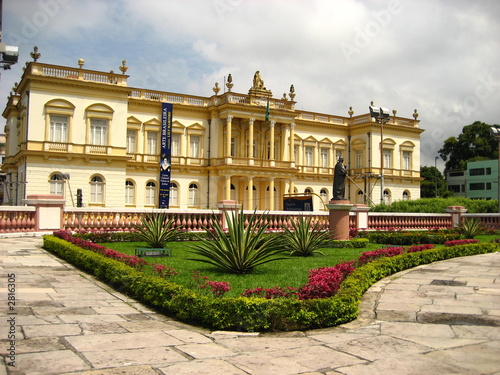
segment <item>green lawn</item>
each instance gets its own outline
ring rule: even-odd
[[[179,274],[171,278],[173,282],[200,290],[193,283],[193,273],[198,270],[201,276],[207,276],[213,281],[222,281],[229,282],[231,289],[225,296],[238,296],[246,289],[261,287],[268,288],[278,286],[300,287],[307,282],[309,269],[332,266],[343,261],[356,259],[362,252],[374,250],[382,246],[377,244],[369,244],[367,248],[355,249],[347,249],[329,248],[321,249],[325,256],[317,255],[309,257],[292,257],[288,259],[275,261],[256,267],[252,273],[243,275],[231,274],[222,271],[211,265],[202,262],[189,260],[198,256],[187,251],[194,242],[172,242],[166,247],[173,250],[173,257],[143,257],[146,261],[165,265],[174,268]],[[104,246],[133,256],[135,248],[149,247],[144,242],[116,242],[114,243],[100,243]]]
[[[367,247],[358,249],[353,248],[349,249],[330,248],[320,249],[326,256],[316,255],[309,257],[292,257],[288,259],[275,261],[259,266],[250,274],[243,275],[226,273],[211,265],[202,262],[189,260],[198,256],[188,252],[190,245],[195,244],[195,241],[171,242],[166,247],[173,250],[173,257],[143,257],[147,262],[161,264],[171,267],[179,273],[169,279],[173,282],[189,287],[197,291],[201,290],[193,280],[194,272],[199,271],[200,276],[207,276],[213,281],[224,281],[229,283],[231,290],[224,296],[231,297],[238,296],[247,289],[253,289],[258,287],[269,288],[278,286],[283,287],[289,286],[294,287],[300,287],[307,282],[309,269],[333,266],[343,261],[353,260],[359,257],[361,253],[374,250],[382,247],[382,245],[369,243]],[[135,248],[149,247],[143,242],[116,242],[114,243],[100,243],[104,246],[133,256]],[[482,242],[490,242],[497,236],[480,235],[475,237]],[[439,247],[444,245],[435,245]]]

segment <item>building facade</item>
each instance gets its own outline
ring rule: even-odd
[[[87,70],[81,58],[77,68],[32,62],[27,65],[20,81],[9,98],[3,114],[6,120],[6,154],[2,170],[7,174],[4,189],[4,204],[19,205],[30,194],[62,194],[68,206],[107,207],[156,208],[158,204],[161,116],[162,102],[173,103],[171,146],[172,155],[171,164],[170,208],[213,208],[221,201],[236,201],[248,210],[282,210],[285,195],[312,195],[314,210],[321,210],[332,197],[333,169],[339,157],[343,157],[350,177],[346,181],[346,197],[353,203],[380,203],[382,196],[380,180],[381,162],[383,157],[384,197],[386,202],[420,198],[420,130],[416,110],[412,119],[394,116],[382,127],[366,114],[355,116],[351,109],[346,117],[296,109],[294,88],[280,99],[273,98],[257,72],[247,94],[232,92],[232,78],[228,79],[224,92],[215,84],[212,96],[205,97],[128,87],[125,62],[120,68],[121,74]],[[383,136],[383,147],[381,152],[381,132]]]
[[[498,199],[499,190],[498,185],[499,183],[498,178],[498,160],[486,160],[470,162],[467,162],[467,169],[463,171],[452,171],[446,172],[447,189],[455,193],[455,196],[461,196],[473,199],[486,199],[484,200]]]

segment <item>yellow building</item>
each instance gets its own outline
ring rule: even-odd
[[[219,201],[235,200],[245,209],[283,210],[283,197],[287,194],[312,194],[314,209],[321,209],[332,197],[333,170],[338,157],[342,156],[348,170],[346,197],[353,203],[380,203],[382,195],[380,189],[381,157],[386,202],[420,197],[420,129],[416,111],[413,119],[397,117],[395,111],[383,128],[367,114],[355,116],[351,109],[345,116],[316,113],[296,109],[294,88],[280,99],[274,98],[257,71],[247,94],[233,92],[230,76],[222,94],[217,84],[213,87],[214,95],[205,97],[128,87],[125,62],[120,68],[122,73],[92,71],[84,68],[84,62],[81,58],[77,68],[33,62],[28,64],[18,85],[10,96],[3,115],[6,119],[6,152],[3,170],[6,174],[4,189],[4,204],[19,205],[26,196],[33,194],[63,194],[69,207],[79,204],[78,192],[84,207],[156,208],[158,204],[161,116],[161,102],[173,103],[171,148],[172,154],[170,208],[214,209]],[[380,151],[381,131],[383,135],[383,152]]]

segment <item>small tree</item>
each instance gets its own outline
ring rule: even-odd
[[[318,222],[312,225],[312,217],[310,216],[306,218],[301,217],[296,221],[291,221],[292,228],[291,229],[285,227],[285,234],[284,238],[290,250],[290,255],[305,256],[313,256],[315,253],[324,255],[322,252],[317,250],[329,237],[329,232],[323,230],[322,225]]]
[[[208,239],[200,238],[200,242],[193,245],[189,251],[202,257],[201,259],[190,259],[197,261],[208,263],[231,273],[245,274],[253,271],[256,266],[281,259],[287,258],[279,255],[286,251],[283,240],[275,234],[266,234],[267,226],[264,214],[260,215],[254,214],[248,218],[248,223],[245,227],[245,217],[242,210],[240,213],[231,212],[231,213],[226,212],[226,220],[228,227],[227,232],[223,229],[217,217],[214,215],[211,229],[206,228]]]
[[[164,248],[168,242],[175,240],[180,234],[178,230],[175,226],[175,220],[167,217],[166,213],[156,213],[154,214],[144,216],[141,220],[141,225],[136,226],[139,238],[148,244],[151,248]]]

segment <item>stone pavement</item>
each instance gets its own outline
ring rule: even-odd
[[[302,332],[264,333],[213,332],[183,324],[151,310],[40,249],[41,238],[0,238],[0,353],[4,360],[0,365],[0,374],[95,374],[109,375],[210,374],[309,374],[385,375],[460,374],[500,374],[500,253],[453,259],[405,271],[380,281],[365,294],[358,319],[342,326]],[[9,335],[15,335],[15,342],[8,341]]]

